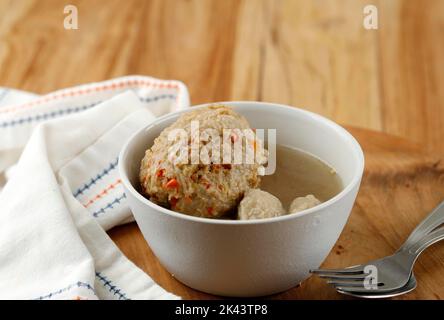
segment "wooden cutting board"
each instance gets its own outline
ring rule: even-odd
[[[444,161],[436,156],[424,153],[420,146],[403,139],[378,132],[354,128],[348,128],[361,144],[365,154],[365,171],[360,190],[349,220],[338,241],[321,267],[336,268],[364,263],[370,260],[391,254],[399,247],[418,223],[439,203],[444,199]],[[186,299],[213,299],[220,298],[191,289],[174,279],[160,264],[153,254],[135,223],[110,229],[109,234],[126,256],[147,273],[159,284],[167,290]],[[417,290],[395,299],[444,299],[444,243],[439,243],[425,251],[418,260],[414,270],[418,283]],[[319,278],[313,276],[299,286],[282,293],[268,297],[272,299],[353,299],[339,294]]]

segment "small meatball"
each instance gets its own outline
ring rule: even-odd
[[[318,199],[311,194],[308,195],[304,197],[298,197],[293,200],[290,206],[289,213],[294,213],[307,209],[311,208],[321,203]]]
[[[280,216],[286,214],[280,200],[273,195],[267,192],[263,191],[259,189],[250,189],[245,195],[239,205],[238,210],[238,220],[247,220],[268,218]]]

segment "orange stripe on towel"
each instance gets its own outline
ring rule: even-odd
[[[78,96],[89,94],[93,92],[99,92],[109,90],[122,89],[130,87],[143,87],[147,88],[170,89],[175,89],[179,91],[181,90],[178,84],[166,81],[146,80],[126,80],[124,81],[116,82],[94,87],[78,89],[64,90],[58,93],[50,94],[36,99],[31,102],[23,104],[18,106],[9,107],[4,107],[0,109],[0,114],[13,112],[25,109],[45,103],[63,98]]]
[[[108,194],[109,191],[113,189],[118,185],[122,183],[121,179],[118,179],[117,181],[109,185],[99,193],[84,204],[83,204],[86,208],[92,204],[99,199],[103,198],[104,196]]]

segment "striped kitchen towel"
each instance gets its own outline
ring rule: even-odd
[[[129,76],[98,83],[94,83],[61,90],[41,96],[0,87],[0,189],[0,299],[173,299],[177,297],[160,288],[152,279],[133,264],[122,254],[105,232],[114,226],[133,220],[118,174],[117,165],[119,150],[132,133],[145,126],[156,117],[189,106],[188,90],[181,82],[160,80],[141,76]]]

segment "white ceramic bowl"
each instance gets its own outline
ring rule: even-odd
[[[343,190],[333,198],[313,208],[297,213],[274,218],[248,221],[218,220],[189,216],[166,209],[149,201],[138,192],[138,175],[140,163],[146,149],[152,146],[153,141],[163,129],[172,123],[186,110],[161,117],[130,138],[120,154],[119,169],[130,207],[147,242],[164,267],[177,279],[190,287],[213,294],[238,297],[267,295],[283,291],[295,286],[308,277],[310,269],[318,268],[337,240],[348,218],[359,188],[364,166],[363,153],[357,141],[344,129],[326,118],[297,108],[263,102],[228,102],[223,104],[232,106],[234,110],[245,116],[253,127],[263,129],[272,128],[277,129],[277,143],[302,149],[322,159],[336,169],[344,185]]]

